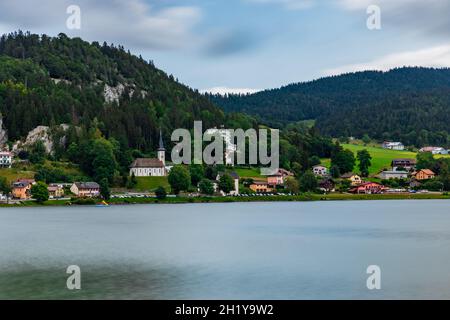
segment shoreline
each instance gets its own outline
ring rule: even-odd
[[[450,195],[442,194],[376,194],[372,195],[364,194],[342,194],[334,193],[325,195],[319,194],[304,194],[292,196],[262,196],[240,197],[173,197],[164,199],[148,198],[131,198],[121,199],[115,198],[107,201],[109,206],[128,205],[159,204],[178,204],[201,203],[235,203],[258,202],[304,202],[327,201],[366,201],[399,200],[450,200]],[[34,201],[25,201],[21,203],[9,204],[0,204],[0,208],[29,207],[53,207],[74,206],[79,207],[96,205],[92,203],[80,204],[73,203],[69,200],[50,200],[43,204],[39,204]],[[103,200],[95,200],[95,203],[99,203]]]

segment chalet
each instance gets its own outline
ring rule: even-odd
[[[64,195],[64,190],[63,185],[59,184],[51,184],[48,186],[49,198],[51,199],[55,199],[62,198]]]
[[[3,151],[5,152],[0,152],[0,168],[11,168],[12,162],[12,157],[13,159],[12,153]]]
[[[347,173],[341,176],[342,179],[349,180],[351,182],[351,186],[356,186],[362,184],[363,181],[362,181],[361,177],[353,173]]]
[[[374,182],[367,182],[360,185],[349,190],[350,193],[361,194],[380,194],[386,191],[388,189],[382,185],[379,184]]]
[[[16,199],[25,200],[31,198],[31,189],[34,184],[35,184],[35,180],[31,179],[18,179],[17,181],[13,183],[12,188],[12,197]]]
[[[384,171],[379,174],[380,179],[386,180],[397,179],[407,179],[408,177],[408,172],[404,171]]]
[[[387,149],[394,150],[398,150],[400,151],[405,150],[405,146],[400,142],[390,142],[386,141],[382,143],[382,148]]]
[[[267,181],[269,185],[275,187],[284,185],[285,181],[286,178],[294,176],[295,175],[291,172],[287,170],[283,169],[278,169],[278,170],[275,174],[268,176]]]
[[[313,167],[313,171],[314,175],[323,177],[328,175],[328,170],[325,166],[319,165],[317,165]]]
[[[159,147],[157,151],[157,158],[139,158],[133,161],[130,167],[130,176],[143,177],[160,177],[167,176],[169,169],[166,165],[165,156],[166,150],[164,147],[162,136],[162,133],[160,133]]]
[[[436,174],[432,171],[428,169],[422,169],[418,171],[413,173],[412,175],[414,178],[415,179],[419,181],[427,180],[435,178]]]
[[[397,171],[400,169],[409,170],[407,171],[412,170],[415,168],[416,164],[417,163],[415,159],[401,158],[397,159],[393,159],[391,163],[391,166],[393,171]]]
[[[230,195],[238,195],[239,193],[239,179],[240,179],[239,175],[235,172],[227,172],[226,174],[230,175],[233,179],[234,185],[234,191],[233,189],[230,193]],[[226,173],[224,172],[220,172],[217,176],[216,180],[219,182],[220,178]]]
[[[100,193],[100,185],[95,182],[76,182],[71,186],[70,191],[78,197],[83,198],[92,198],[99,197]]]
[[[251,190],[257,193],[269,193],[273,191],[273,190],[266,181],[260,180],[262,181],[254,181],[249,187]]]
[[[438,154],[445,155],[449,153],[449,151],[441,147],[424,147],[419,150],[419,152],[423,153],[426,152],[430,152],[434,155],[440,155]]]

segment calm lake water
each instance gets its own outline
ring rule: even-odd
[[[357,299],[450,298],[450,201],[408,201],[249,203],[119,206],[104,208],[88,207],[34,208],[0,208],[0,299],[87,299]],[[79,265],[82,273],[82,290],[74,292],[66,289],[66,268],[70,265]],[[368,265],[378,265],[381,269],[382,290],[370,292],[366,286]]]

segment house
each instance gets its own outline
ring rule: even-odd
[[[31,189],[34,184],[35,184],[35,180],[31,179],[18,179],[17,181],[13,183],[12,188],[12,197],[16,199],[25,200],[31,198]]]
[[[335,184],[333,180],[331,179],[322,179],[318,184],[320,190],[324,192],[334,192],[335,190]]]
[[[237,153],[237,145],[233,143],[234,138],[233,137],[233,130],[228,129],[224,129],[223,126],[221,129],[215,128],[210,129],[206,130],[205,135],[212,136],[213,136],[217,135],[221,137],[225,143],[224,158],[225,156],[225,165],[234,166],[234,154]]]
[[[402,151],[400,150],[405,150],[405,146],[400,142],[390,142],[386,141],[382,143],[382,148],[387,149],[393,150],[397,150]]]
[[[351,182],[351,186],[356,186],[362,184],[363,181],[362,181],[361,177],[353,173],[347,173],[341,176],[342,180],[343,179],[349,180]]]
[[[424,147],[419,150],[419,152],[423,153],[424,152],[430,152],[434,155],[440,155],[438,154],[445,155],[449,153],[449,151],[441,147]]]
[[[417,163],[415,159],[404,158],[400,158],[398,159],[393,159],[391,163],[391,166],[393,171],[397,171],[400,169],[409,170],[407,171],[414,169]]]
[[[251,190],[257,193],[269,193],[273,191],[273,190],[266,181],[262,180],[258,181],[254,181],[249,187]]]
[[[157,158],[138,158],[134,160],[130,167],[130,176],[134,175],[136,177],[160,177],[167,176],[169,170],[166,166],[165,156],[166,150],[163,143],[162,137],[162,133],[160,133],[160,138],[159,147],[157,151]]]
[[[12,162],[12,157],[13,159],[12,153],[3,151],[4,152],[0,152],[0,168],[11,168]]]
[[[361,194],[380,194],[386,191],[389,188],[384,187],[384,186],[374,182],[367,182],[349,190],[350,193]]]
[[[231,176],[233,180],[234,184],[234,190],[233,190],[228,194],[233,195],[238,195],[239,193],[239,179],[240,179],[239,175],[235,172],[221,172],[217,175],[216,179],[217,183],[218,183],[221,177],[225,174],[227,174]]]
[[[291,172],[287,170],[280,168],[282,169],[278,169],[278,170],[275,174],[268,176],[267,181],[269,185],[274,187],[279,186],[283,186],[285,182],[286,177],[291,177],[295,175]]]
[[[64,196],[64,190],[63,185],[59,184],[50,184],[48,187],[49,197],[50,199],[54,199],[61,198]]]
[[[420,181],[427,180],[435,178],[436,174],[432,171],[428,169],[422,169],[418,171],[413,173],[412,175],[416,180]]]
[[[70,191],[78,197],[83,198],[94,198],[99,196],[100,194],[100,185],[95,182],[76,182],[71,186]]]
[[[314,175],[318,176],[322,176],[323,177],[328,175],[328,169],[325,167],[321,165],[317,165],[313,167],[313,171]]]
[[[379,174],[380,179],[386,180],[395,179],[407,179],[408,177],[408,172],[404,171],[384,171]]]

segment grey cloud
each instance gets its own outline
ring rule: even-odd
[[[57,33],[63,32],[73,36],[79,36],[88,40],[95,40],[126,44],[138,49],[175,49],[188,46],[198,41],[193,29],[201,19],[201,12],[197,7],[181,6],[166,7],[155,10],[143,0],[129,0],[125,1],[113,0],[102,0],[98,1],[80,0],[76,1],[68,0],[40,0],[39,2],[30,0],[17,0],[0,2],[0,19],[3,29],[9,28],[9,31],[20,29],[35,32]],[[68,6],[74,4],[81,7],[82,23],[81,29],[72,31],[66,28],[66,21],[68,17],[66,10]]]
[[[256,48],[260,43],[260,37],[253,33],[243,30],[232,30],[234,31],[229,31],[217,33],[210,35],[208,41],[204,48],[204,52],[207,56],[214,57],[226,56],[238,53]]]

